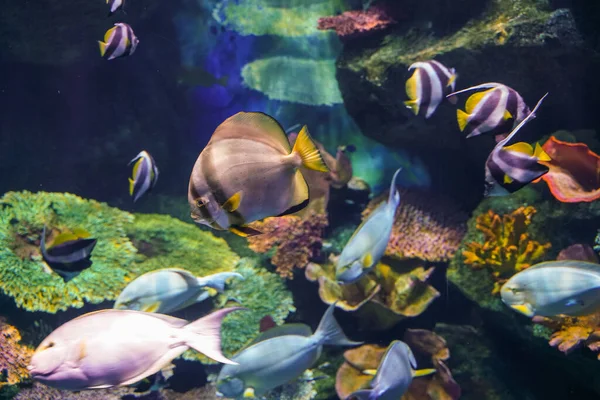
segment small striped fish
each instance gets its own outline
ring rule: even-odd
[[[129,178],[129,192],[135,202],[143,195],[154,187],[158,179],[159,172],[153,157],[146,151],[141,151],[135,158],[130,161],[129,165],[133,164],[133,169],[132,178]]]
[[[487,89],[486,91],[473,94],[468,99],[465,106],[465,111],[457,110],[457,119],[460,130],[467,133],[467,138],[479,135],[488,132],[492,132],[499,134],[508,132],[516,126],[530,113],[529,109],[520,95],[513,89],[505,85],[498,83],[492,82],[475,86],[452,93],[447,96],[449,98],[468,91]]]
[[[110,7],[109,16],[116,12],[119,8],[123,7],[124,3],[124,0],[106,0],[107,5]]]
[[[540,161],[550,161],[549,157],[537,143],[535,149],[527,143],[520,142],[509,145],[508,144],[525,124],[535,117],[535,113],[547,95],[546,93],[538,102],[533,111],[529,113],[509,135],[495,146],[488,158],[485,165],[485,196],[502,196],[514,192],[548,172],[549,168],[538,163]]]
[[[416,115],[421,115],[428,119],[432,115],[447,93],[454,90],[457,76],[454,69],[449,69],[439,62],[434,60],[414,63],[409,67],[409,71],[415,70],[414,74],[407,81],[405,87],[408,98],[404,103]]]
[[[114,27],[110,29],[105,33],[104,42],[99,41],[100,53],[103,58],[110,60],[120,57],[132,55],[135,51],[140,40],[135,35],[131,27],[125,23],[116,23]]]

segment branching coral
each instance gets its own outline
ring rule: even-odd
[[[282,277],[292,279],[294,268],[304,268],[312,258],[316,257],[320,252],[322,244],[322,237],[328,222],[326,214],[311,211],[302,218],[293,215],[280,217],[268,218],[260,222],[254,223],[252,227],[264,233],[248,238],[249,246],[254,252],[263,253],[275,248],[271,262],[277,267],[277,271]]]
[[[21,336],[18,330],[14,327],[7,324],[0,316],[0,389],[4,386],[17,384],[29,378],[29,374],[27,370],[27,366],[30,359],[33,354],[33,349],[21,344]]]
[[[369,35],[375,32],[382,31],[397,22],[389,16],[384,7],[380,6],[373,6],[366,10],[346,11],[340,15],[320,18],[318,21],[318,29],[323,30],[333,29],[340,38],[345,39],[349,39]]]
[[[490,269],[496,282],[492,293],[498,293],[503,283],[514,274],[527,268],[541,259],[551,247],[550,243],[541,243],[532,239],[527,231],[536,210],[533,206],[519,208],[509,214],[501,216],[496,214],[491,210],[484,214],[477,216],[476,227],[483,235],[483,243],[475,242],[469,242],[463,251],[464,263],[476,269],[486,268]]]
[[[434,262],[449,260],[457,250],[466,231],[467,214],[461,211],[459,207],[447,199],[417,191],[401,191],[401,203],[396,212],[392,234],[386,250],[386,255],[400,259],[414,258]],[[363,220],[371,213],[379,203],[386,200],[388,195],[384,194],[371,201],[363,213]]]
[[[550,337],[549,344],[554,347],[567,354],[579,347],[584,345],[594,352],[600,352],[600,313],[596,313],[588,316],[576,317],[559,316],[551,318],[536,316],[533,318],[533,322],[550,328],[553,332]],[[597,358],[600,359],[600,353]]]

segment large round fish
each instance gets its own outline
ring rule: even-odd
[[[45,338],[36,350],[28,367],[31,377],[49,386],[66,390],[79,390],[101,388],[133,384],[163,369],[174,359],[190,348],[194,349],[219,362],[226,363],[233,363],[222,354],[220,348],[220,331],[222,320],[227,314],[241,308],[227,308],[215,312],[192,323],[184,320],[160,314],[145,313],[138,311],[109,309],[86,314],[62,325]]]
[[[311,335],[310,327],[302,324],[290,324],[270,329],[257,338],[250,346],[242,350],[231,359],[239,364],[222,367],[217,379],[217,390],[220,395],[230,398],[261,396],[267,391],[284,384],[298,377],[315,363],[320,356],[323,345],[355,346],[362,343],[350,341],[344,334],[333,315],[336,304],[332,304],[325,313],[315,333]]]
[[[529,317],[537,315],[549,317],[558,315],[579,316],[592,314],[600,309],[600,264],[576,260],[560,260],[541,263],[519,272],[508,280],[501,289],[501,296],[504,303],[513,309]]]
[[[305,125],[301,130],[292,149],[284,130],[276,120],[266,114],[255,112],[240,112],[229,118],[216,129],[207,145],[200,154],[195,164],[190,178],[188,196],[192,217],[196,222],[221,230],[228,229],[237,234],[244,235],[259,233],[246,227],[245,224],[267,217],[284,215],[299,211],[308,204],[309,194],[307,183],[299,170],[300,165],[318,171],[329,172],[315,144],[312,140]]]

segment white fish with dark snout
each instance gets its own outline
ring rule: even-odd
[[[230,398],[261,396],[266,392],[299,377],[307,369],[314,365],[320,356],[323,345],[354,346],[363,343],[351,341],[346,337],[334,317],[335,304],[332,304],[325,313],[314,335],[309,327],[303,324],[291,324],[273,328],[263,333],[248,347],[242,350],[231,359],[239,365],[227,365],[222,368],[217,379],[217,385],[218,395]]]
[[[113,308],[118,309],[125,309],[159,313],[163,314],[173,312],[187,307],[195,303],[203,301],[213,295],[224,290],[227,279],[237,278],[244,279],[241,274],[233,272],[225,272],[209,275],[205,277],[197,277],[185,269],[169,268],[149,272],[140,276],[130,283],[119,295]]]
[[[436,372],[435,369],[416,370],[417,364],[415,357],[408,345],[402,341],[396,340],[391,343],[388,347],[376,372],[375,377],[370,383],[371,389],[365,389],[354,392],[346,399],[371,400],[398,400],[408,389],[414,377],[428,375]],[[363,371],[369,374],[370,371]]]
[[[356,230],[342,251],[336,263],[336,280],[342,284],[349,284],[358,280],[372,269],[378,263],[385,252],[390,238],[394,221],[396,210],[400,203],[400,194],[396,187],[396,180],[401,169],[398,169],[394,175],[390,187],[389,197],[387,202],[382,202],[361,224]]]
[[[222,321],[227,314],[244,308],[235,307],[218,310],[191,323],[185,320],[164,315],[128,310],[103,310],[85,314],[62,325],[45,338],[36,350],[28,367],[31,377],[49,386],[65,390],[79,390],[105,388],[133,384],[167,367],[172,360],[191,348],[221,363],[234,363],[223,355],[220,348],[220,333]]]
[[[600,310],[600,264],[576,260],[560,260],[541,263],[519,272],[508,280],[501,289],[501,296],[504,303],[513,309],[527,316],[532,317],[537,315],[549,317],[560,315],[575,316],[582,316],[591,314]]]

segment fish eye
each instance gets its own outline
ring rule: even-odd
[[[45,349],[43,350],[51,348],[55,346],[55,343],[54,342],[49,342],[46,346],[45,345],[43,349]]]
[[[196,207],[200,208],[204,206],[205,206],[205,204],[203,200],[199,198],[200,199],[196,199],[195,204],[196,202]]]

